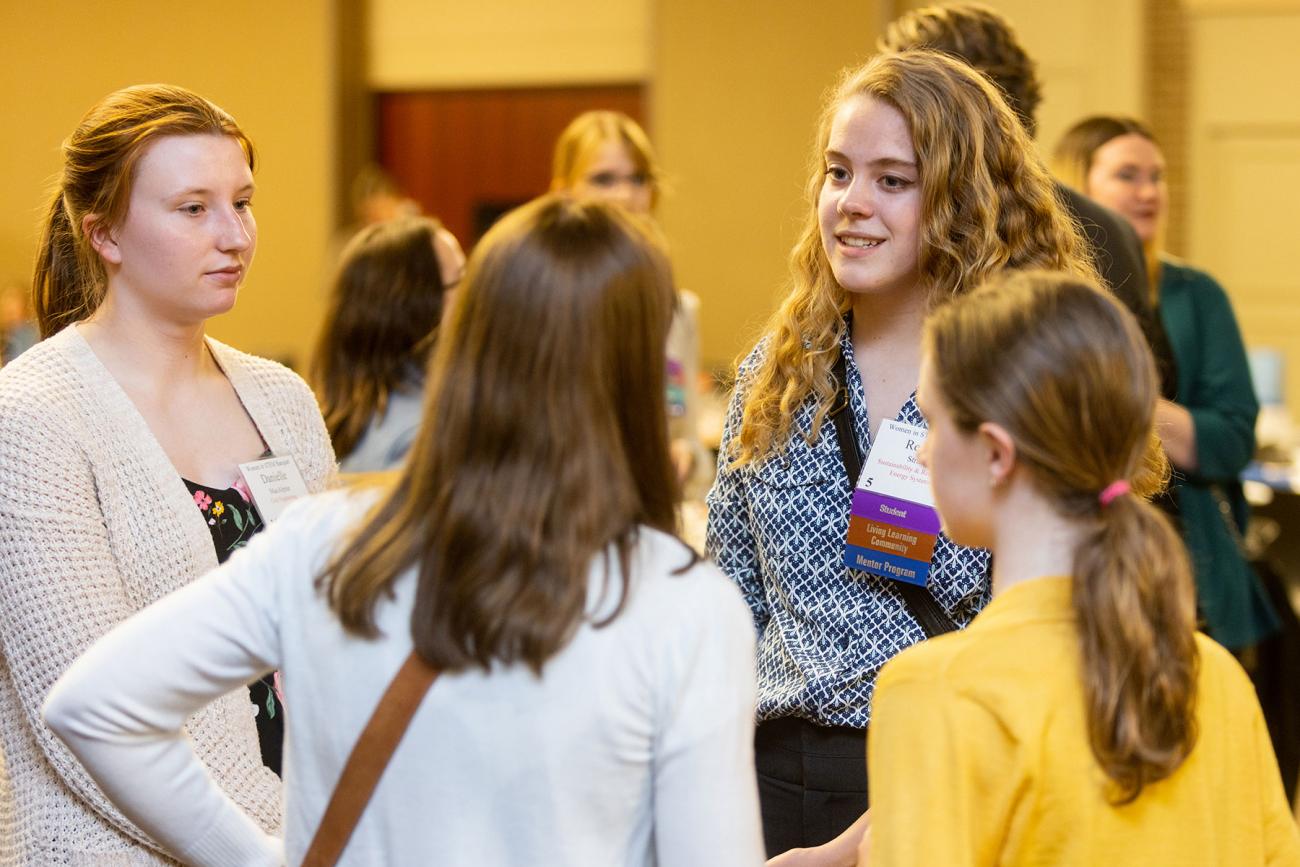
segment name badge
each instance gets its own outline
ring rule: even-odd
[[[251,495],[255,506],[264,521],[268,523],[276,519],[293,500],[308,494],[305,482],[292,456],[274,456],[241,464],[238,468]]]
[[[666,361],[666,385],[668,414],[670,418],[680,418],[685,416],[686,412],[687,385],[685,368],[680,361],[670,358]]]
[[[929,486],[928,473],[915,457],[927,434],[926,429],[902,422],[887,420],[882,424],[854,490],[844,553],[845,566],[924,587],[928,579],[931,558],[940,530],[940,523]]]

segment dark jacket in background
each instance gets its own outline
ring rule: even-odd
[[[1245,559],[1240,542],[1250,512],[1237,478],[1255,451],[1255,426],[1259,407],[1252,385],[1247,355],[1229,299],[1220,285],[1209,274],[1167,257],[1161,259],[1159,314],[1176,353],[1180,375],[1176,401],[1191,413],[1195,431],[1197,470],[1175,472],[1173,488],[1196,578],[1198,602],[1209,636],[1233,651],[1255,644],[1277,631],[1279,621],[1260,579]]]
[[[1156,360],[1161,381],[1161,393],[1166,399],[1174,400],[1178,385],[1176,364],[1166,333],[1150,302],[1149,282],[1141,244],[1131,225],[1122,217],[1057,181],[1056,186],[1059,199],[1081,226],[1088,240],[1095,267],[1117,297],[1136,317]]]

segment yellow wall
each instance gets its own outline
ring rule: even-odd
[[[646,80],[649,73],[649,31],[652,0],[549,0],[545,3],[526,3],[513,0],[370,0],[368,81],[374,89],[385,90],[599,83]]]
[[[1190,188],[1186,202],[1172,201],[1172,207],[1187,209],[1190,230],[1187,259],[1216,277],[1230,295],[1248,348],[1278,348],[1287,360],[1286,401],[1293,416],[1300,416],[1300,294],[1297,290],[1295,205],[1300,199],[1300,101],[1291,90],[1300,75],[1300,0],[1196,0],[1186,3],[1191,17]]]
[[[1014,26],[1018,39],[1036,65],[1044,96],[1037,112],[1039,149],[1046,155],[1072,123],[1092,113],[1140,115],[1143,92],[1143,4],[1129,0],[1057,0],[1048,4],[1037,0],[980,0],[1003,15]],[[933,0],[900,0],[895,4],[899,12],[934,5]]]
[[[106,92],[134,83],[164,81],[192,88],[231,111],[259,147],[258,191],[255,208],[260,230],[259,251],[236,310],[212,323],[211,333],[251,352],[304,361],[320,315],[321,268],[334,218],[334,166],[333,3],[314,0],[196,2],[160,4],[154,0],[120,0],[100,6],[72,0],[0,3],[0,33],[4,34],[5,57],[0,67],[0,114],[5,126],[0,178],[0,278],[29,279],[37,236],[37,222],[60,164],[59,145],[90,106]]]
[[[801,4],[780,0],[621,0],[563,0],[533,7],[507,0],[486,0],[473,4],[443,0],[371,0],[369,23],[368,82],[376,89],[501,86],[643,80],[650,85],[649,127],[670,182],[659,213],[672,244],[679,282],[701,295],[702,357],[706,365],[727,364],[750,343],[781,292],[787,274],[786,257],[804,212],[801,191],[820,96],[842,67],[867,57],[878,31],[878,14],[872,2],[855,3],[850,16],[843,5],[821,0]]]
[[[651,119],[656,143],[669,177],[669,190],[660,207],[661,219],[672,243],[678,283],[701,296],[701,358],[705,365],[727,364],[750,346],[784,290],[788,275],[787,256],[808,209],[802,193],[821,97],[842,67],[869,57],[879,29],[877,6],[871,2],[842,3],[771,0],[700,2],[693,0],[658,0],[656,15]]]
[[[650,85],[649,125],[670,180],[659,214],[672,243],[680,283],[701,295],[702,357],[706,364],[727,364],[749,345],[785,287],[787,254],[805,211],[801,190],[818,101],[838,70],[869,55],[882,23],[919,0],[868,0],[848,8],[828,1],[714,0],[557,0],[558,5],[528,6],[502,0],[466,4],[447,0],[368,0],[360,71],[373,87],[524,86],[558,82],[643,81]],[[236,311],[213,324],[213,333],[255,353],[305,359],[320,316],[324,266],[339,199],[341,57],[338,23],[339,0],[162,4],[154,0],[120,0],[108,9],[70,0],[0,3],[6,58],[0,66],[0,116],[7,124],[0,180],[0,281],[28,278],[48,181],[59,167],[58,145],[88,106],[109,90],[135,82],[166,80],[192,87],[231,110],[252,134],[261,151],[257,212],[262,238],[257,260]],[[1193,114],[1196,188],[1186,197],[1194,228],[1189,257],[1219,273],[1234,295],[1250,342],[1285,346],[1294,359],[1297,316],[1287,275],[1285,238],[1297,116],[1264,82],[1290,81],[1278,65],[1292,43],[1300,0],[1193,0],[1197,52]],[[1137,111],[1142,90],[1140,5],[1123,0],[991,0],[1017,25],[1045,80],[1041,143],[1051,146],[1058,130],[1085,111]],[[1234,187],[1233,218],[1224,222],[1223,166],[1253,170],[1266,166]],[[1262,188],[1269,194],[1266,209],[1248,197]],[[1291,397],[1300,404],[1300,376],[1292,376]]]

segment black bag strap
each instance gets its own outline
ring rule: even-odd
[[[846,365],[843,353],[840,353],[832,369],[837,387],[835,405],[830,414],[835,427],[839,448],[851,490],[855,488],[861,472],[862,459],[854,430],[854,416],[848,392]],[[898,589],[909,612],[920,625],[928,638],[958,630],[957,626],[925,587],[901,581],[894,581],[894,586]]]

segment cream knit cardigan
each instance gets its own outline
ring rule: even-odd
[[[73,325],[32,348],[0,371],[0,750],[0,865],[95,864],[173,864],[159,847],[121,815],[42,721],[41,707],[52,684],[83,651],[118,622],[217,566],[211,533],[185,485],[136,408]],[[311,491],[321,491],[334,473],[334,456],[316,401],[304,381],[281,365],[236,351],[210,338],[208,345],[273,454],[294,456]],[[267,831],[280,825],[279,779],[261,763],[252,709],[245,690],[236,690],[191,717],[186,727],[197,753],[219,785]]]

